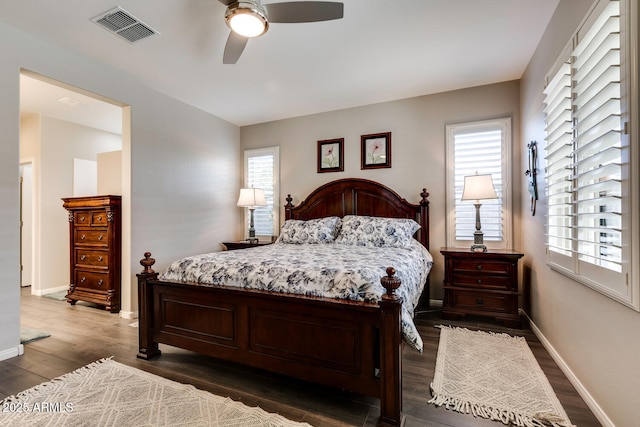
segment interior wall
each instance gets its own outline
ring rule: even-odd
[[[430,194],[430,249],[435,261],[431,276],[431,299],[442,299],[443,261],[439,249],[445,245],[445,128],[448,124],[469,122],[504,117],[512,117],[513,147],[513,189],[520,188],[522,170],[520,160],[522,150],[519,138],[519,81],[502,83],[324,113],[241,127],[241,149],[249,149],[280,145],[280,203],[284,207],[286,194],[291,194],[296,205],[311,191],[322,184],[339,178],[356,177],[378,181],[393,189],[410,202],[419,203],[421,189],[426,187]],[[361,170],[361,135],[391,131],[392,168]],[[317,173],[317,140],[344,138],[344,172]],[[514,247],[520,250],[519,227],[520,194],[514,194]]]
[[[534,323],[546,340],[569,376],[605,426],[635,426],[640,418],[640,366],[638,362],[640,352],[640,313],[624,306],[581,284],[551,270],[546,264],[545,239],[545,215],[546,209],[544,163],[544,136],[543,89],[546,75],[590,8],[592,2],[580,0],[562,0],[559,5],[521,81],[522,141],[537,141],[539,145],[538,185],[540,190],[536,216],[527,213],[528,201],[523,199],[522,248],[527,256],[522,260],[531,289],[531,316]],[[526,182],[522,182],[521,191],[526,194]],[[520,161],[526,162],[526,152]]]
[[[97,161],[97,153],[116,150],[122,148],[122,141],[119,135],[44,116],[41,119],[40,150],[40,229],[40,253],[35,256],[39,261],[40,283],[34,283],[32,293],[40,295],[67,288],[70,282],[69,259],[69,230],[68,213],[62,206],[62,197],[73,197],[73,158]]]
[[[131,213],[127,227],[129,246],[122,250],[131,257],[124,259],[123,270],[129,272],[128,282],[123,287],[123,312],[137,313],[137,286],[135,274],[142,269],[138,263],[145,251],[151,251],[157,262],[156,269],[160,270],[180,256],[220,249],[220,242],[236,237],[240,224],[235,203],[240,184],[239,127],[154,91],[123,72],[106,67],[90,58],[77,55],[0,23],[0,50],[4,53],[0,65],[0,145],[0,196],[3,202],[0,206],[0,271],[0,359],[17,355],[19,350],[19,133],[19,76],[22,68],[121,103],[128,115],[124,123],[130,123],[131,129],[123,132],[124,143],[123,164],[130,169],[123,171],[130,196],[123,203]]]

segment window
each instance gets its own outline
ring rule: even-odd
[[[244,182],[244,188],[260,188],[264,190],[267,205],[258,207],[254,210],[254,225],[256,237],[261,238],[265,238],[277,235],[279,228],[279,147],[269,147],[267,148],[245,150],[244,155],[244,169],[245,173]],[[250,219],[248,210],[245,211],[245,224],[244,231],[248,230]]]
[[[638,309],[637,290],[633,293],[629,278],[631,222],[630,200],[630,166],[628,124],[628,89],[624,67],[625,57],[624,25],[620,1],[603,0],[598,3],[572,39],[555,72],[550,75],[544,93],[546,148],[547,242],[548,263],[553,268],[615,299]]]
[[[446,152],[448,169],[447,184],[447,210],[448,214],[447,239],[447,246],[472,246],[476,213],[473,201],[461,201],[465,176],[477,174],[491,174],[498,200],[482,200],[480,209],[481,229],[484,234],[484,244],[490,248],[511,248],[511,203],[509,183],[511,150],[511,118],[504,118],[479,122],[450,125],[446,126]]]

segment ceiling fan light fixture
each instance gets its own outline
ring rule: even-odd
[[[228,27],[233,31],[241,36],[250,38],[260,36],[266,32],[269,26],[266,13],[260,4],[249,1],[239,1],[229,6],[225,14],[225,20]]]

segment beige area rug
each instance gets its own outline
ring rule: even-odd
[[[7,426],[170,426],[271,427],[310,427],[309,424],[291,421],[281,416],[222,397],[121,364],[110,359],[104,359],[22,392],[17,395],[8,397],[1,402],[0,425]]]
[[[523,337],[513,337],[507,334],[490,333],[481,331],[473,331],[463,328],[441,327],[441,332],[436,362],[435,375],[431,387],[432,398],[429,403],[459,412],[472,414],[477,417],[500,421],[508,425],[532,427],[552,426],[557,427],[567,427],[572,425],[548,381]]]

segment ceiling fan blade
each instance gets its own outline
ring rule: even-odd
[[[219,0],[223,5],[228,6],[233,3],[234,3],[239,0]]]
[[[339,19],[343,18],[343,11],[344,7],[343,3],[336,2],[314,1],[293,1],[295,2],[263,4],[263,6],[267,13],[269,22],[276,23],[290,23],[313,22]]]
[[[241,55],[247,43],[248,39],[239,35],[232,31],[229,35],[225,48],[223,56],[223,64],[235,64]]]

